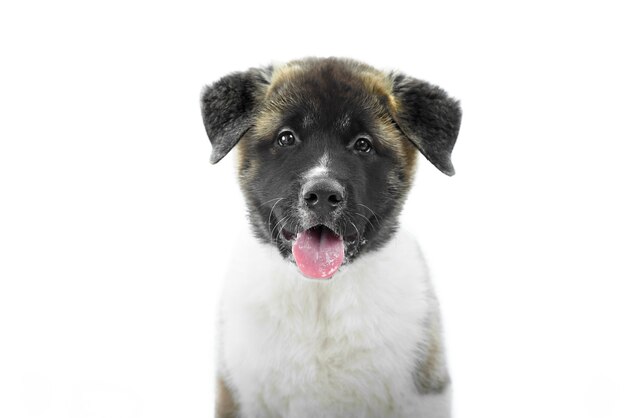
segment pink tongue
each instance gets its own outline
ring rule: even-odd
[[[315,227],[299,233],[292,247],[292,251],[297,265],[303,274],[311,278],[322,279],[326,279],[332,277],[341,265],[344,257],[344,247],[342,238],[324,227]]]

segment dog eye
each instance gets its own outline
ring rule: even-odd
[[[290,131],[282,131],[278,136],[277,141],[279,145],[279,146],[284,147],[291,146],[295,144],[295,135]]]
[[[358,138],[354,145],[354,149],[357,151],[364,153],[369,153],[372,149],[372,145],[370,141],[368,139],[364,138]]]

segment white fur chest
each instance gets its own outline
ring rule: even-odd
[[[407,234],[399,234],[381,250],[365,255],[351,265],[345,266],[329,281],[309,280],[302,277],[294,265],[282,259],[273,248],[250,240],[238,252],[247,256],[236,261],[226,279],[221,311],[221,337],[220,372],[233,388],[244,417],[358,417],[407,416],[416,410],[418,395],[412,380],[420,340],[428,330],[423,327],[424,319],[436,305],[420,252],[415,242]]]

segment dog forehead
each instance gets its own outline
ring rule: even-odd
[[[356,111],[381,112],[386,104],[393,105],[392,86],[390,79],[386,74],[364,64],[344,59],[310,59],[292,62],[276,68],[273,73],[264,98],[266,112],[283,113],[298,112],[302,113],[303,125],[310,125],[318,118],[332,119],[340,127],[345,127],[351,122],[350,115]]]

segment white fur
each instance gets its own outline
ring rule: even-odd
[[[407,233],[399,232],[384,248],[365,255],[345,266],[329,281],[305,279],[292,262],[284,260],[273,246],[259,243],[251,238],[237,248],[237,257],[225,282],[221,308],[220,374],[232,389],[242,417],[285,417],[296,418],[319,417],[412,417],[449,418],[449,396],[447,392],[420,396],[411,377],[419,356],[419,342],[428,338],[429,329],[425,328],[426,317],[438,309],[421,253],[415,241]]]
[[[303,178],[310,179],[316,177],[322,176],[328,173],[329,170],[328,167],[330,160],[328,153],[324,153],[322,157],[318,160],[318,165],[309,170],[304,174]]]

